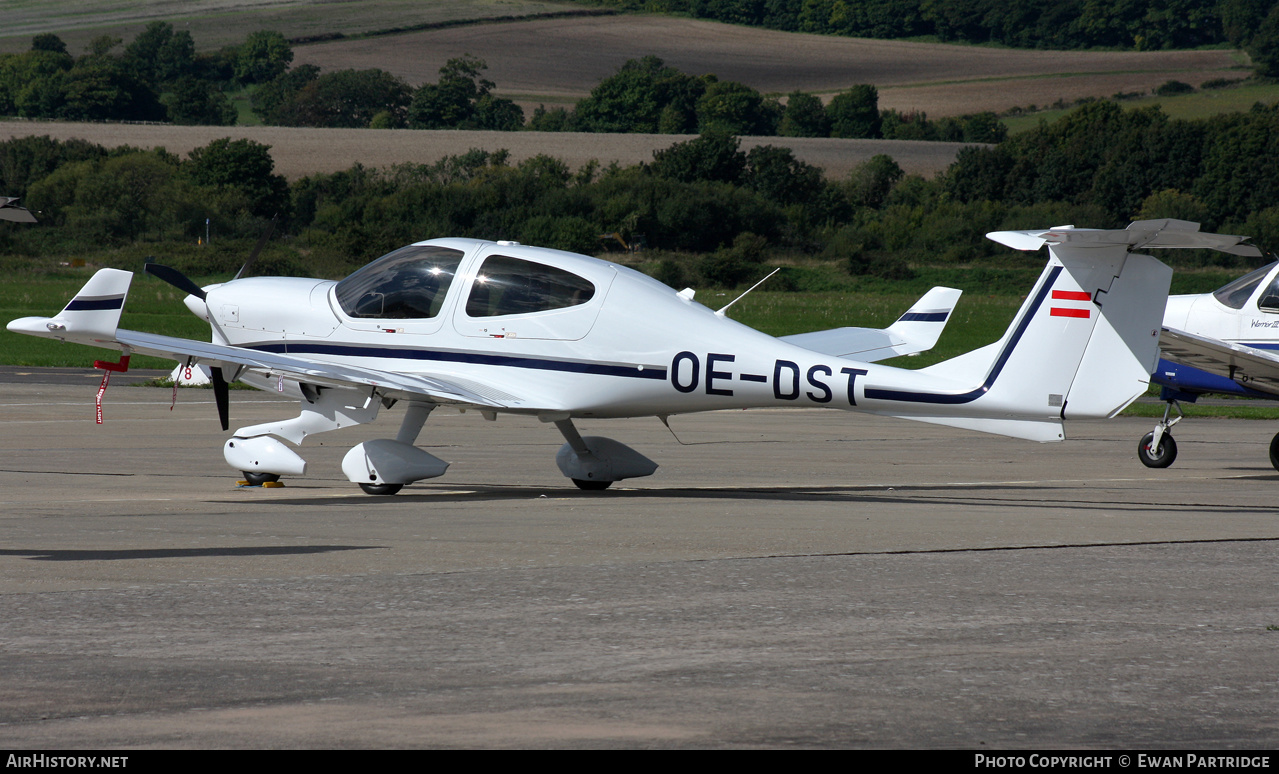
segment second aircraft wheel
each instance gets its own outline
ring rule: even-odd
[[[1272,440],[1269,449],[1270,460],[1273,467],[1277,470],[1279,470],[1279,433]]]
[[[1173,463],[1177,455],[1177,449],[1176,442],[1170,434],[1165,433],[1162,438],[1158,449],[1151,449],[1154,433],[1150,432],[1143,436],[1138,445],[1138,457],[1144,465],[1151,468],[1167,468]],[[1275,446],[1272,442],[1272,460],[1275,453]]]
[[[610,481],[601,481],[577,479],[575,478],[571,481],[579,488],[588,491],[597,491],[606,489],[614,482]]]
[[[403,486],[402,484],[380,484],[360,483],[359,485],[366,494],[373,495],[393,495],[399,492]]]
[[[250,486],[261,486],[266,483],[273,483],[279,481],[281,475],[277,474],[259,472],[241,471],[244,478]]]

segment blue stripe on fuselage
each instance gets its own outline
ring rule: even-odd
[[[1152,375],[1152,382],[1181,392],[1202,394],[1207,393],[1228,394],[1275,399],[1275,395],[1250,389],[1229,378],[1215,374],[1184,364],[1160,359],[1156,370]]]
[[[666,367],[647,366],[640,367],[624,365],[548,359],[530,357],[444,350],[435,350],[401,347],[343,345],[308,342],[273,342],[244,346],[259,351],[293,355],[310,354],[318,355],[463,363],[633,378],[663,380],[667,378]]]
[[[1049,272],[1047,278],[1034,298],[1029,308],[996,360],[984,382],[980,387],[965,393],[948,394],[882,389],[867,387],[864,394],[867,399],[888,400],[908,402],[953,405],[971,402],[985,394],[994,384],[997,378],[1052,288],[1063,267],[1055,266]]]

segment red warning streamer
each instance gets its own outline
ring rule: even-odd
[[[94,361],[94,367],[104,371],[104,375],[95,399],[96,417],[96,424],[103,425],[102,399],[109,384],[109,377],[112,372],[123,372],[128,370],[130,355],[123,355],[118,363],[103,361]]]

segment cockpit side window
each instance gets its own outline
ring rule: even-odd
[[[336,286],[336,298],[343,311],[350,317],[388,319],[429,319],[438,315],[463,255],[462,251],[436,246],[408,246],[387,254],[353,273]]]
[[[591,282],[570,272],[551,266],[506,256],[494,255],[485,259],[478,272],[467,300],[466,314],[472,318],[532,313],[565,308],[586,303],[594,296],[595,288]]]
[[[1267,312],[1279,312],[1279,276],[1276,277],[1261,295],[1258,301],[1258,308]]]
[[[1269,272],[1274,268],[1275,264],[1271,263],[1265,266],[1236,279],[1213,292],[1214,297],[1224,305],[1234,309],[1242,309],[1258,286]]]

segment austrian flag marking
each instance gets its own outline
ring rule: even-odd
[[[1063,306],[1051,306],[1050,311],[1051,316],[1087,319],[1091,317],[1091,307],[1082,308]],[[1051,296],[1054,301],[1065,301],[1088,302],[1092,299],[1088,292],[1077,291],[1053,290]]]

